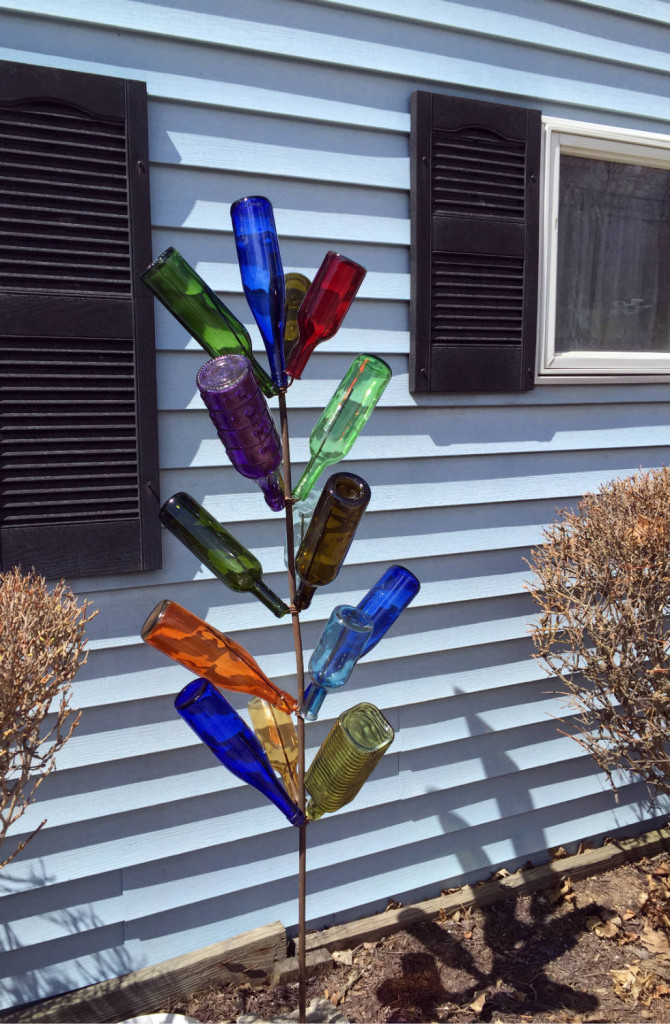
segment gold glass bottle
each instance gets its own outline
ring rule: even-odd
[[[175,602],[163,599],[150,613],[141,630],[141,637],[146,643],[172,658],[197,675],[205,678],[221,689],[242,692],[261,697],[288,714],[298,708],[297,701],[274,684],[262,671],[254,659],[242,646]]]
[[[297,774],[298,748],[298,738],[294,722],[290,716],[259,697],[253,697],[248,703],[248,709],[251,722],[256,737],[263,748],[273,769],[280,775],[291,798],[295,803],[299,804],[299,796]]]
[[[380,711],[371,703],[360,703],[341,714],[320,747],[305,777],[305,787],[310,796],[306,811],[309,820],[315,820],[327,812],[334,812],[353,800],[394,739],[394,730]]]
[[[329,477],[318,501],[296,558],[296,569],[301,581],[296,594],[295,605],[300,611],[308,608],[316,588],[327,584],[336,578],[370,498],[370,488],[366,481],[353,473],[338,472]]]

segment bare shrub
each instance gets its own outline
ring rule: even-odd
[[[542,611],[532,633],[537,656],[547,671],[560,679],[578,716],[579,728],[573,735],[594,758],[614,788],[613,773],[619,770],[635,773],[649,784],[653,792],[670,793],[670,620],[670,471],[663,468],[633,475],[602,486],[597,494],[586,494],[575,512],[562,509],[556,522],[544,532],[545,544],[532,552],[530,565],[538,579],[528,588]]]
[[[79,667],[86,659],[84,648],[84,627],[96,613],[87,616],[87,602],[79,606],[73,593],[62,581],[49,592],[44,579],[33,571],[25,576],[16,568],[0,575],[0,847],[4,842],[8,829],[25,811],[42,781],[55,768],[55,756],[69,738],[81,715],[70,707],[71,683]],[[0,863],[2,868],[19,853],[43,825],[44,821]]]

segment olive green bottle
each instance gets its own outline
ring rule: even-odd
[[[370,488],[366,481],[353,473],[338,472],[329,477],[314,510],[309,526],[296,556],[295,568],[300,580],[294,604],[299,611],[309,607],[316,588],[327,584],[336,578],[370,498]]]
[[[309,820],[316,820],[326,812],[334,812],[353,800],[394,739],[394,730],[379,709],[369,703],[360,703],[341,714],[320,747],[305,777],[305,787],[310,797],[306,810]]]
[[[212,358],[230,354],[242,354],[250,360],[255,375],[266,398],[278,394],[277,387],[253,354],[251,339],[245,327],[175,248],[169,247],[148,266],[141,276],[144,283]]]
[[[167,500],[159,512],[161,522],[232,591],[251,593],[279,618],[288,613],[289,609],[262,580],[262,567],[258,559],[193,498],[187,492],[179,492]]]

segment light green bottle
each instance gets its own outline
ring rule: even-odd
[[[360,354],[355,357],[343,379],[311,432],[310,447],[311,458],[299,482],[293,490],[293,496],[297,502],[304,500],[312,489],[317,479],[325,467],[341,461],[351,448],[378,402],[392,375],[391,369],[385,361],[373,355]]]
[[[305,777],[305,787],[310,796],[306,811],[309,820],[316,820],[327,812],[334,812],[353,800],[394,739],[394,730],[380,711],[371,703],[360,703],[341,714],[320,747]]]

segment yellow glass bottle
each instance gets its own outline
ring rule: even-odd
[[[251,723],[256,737],[263,748],[273,769],[281,776],[287,791],[294,802],[299,803],[299,796],[297,775],[298,745],[297,732],[292,718],[262,698],[254,697],[247,703]]]

